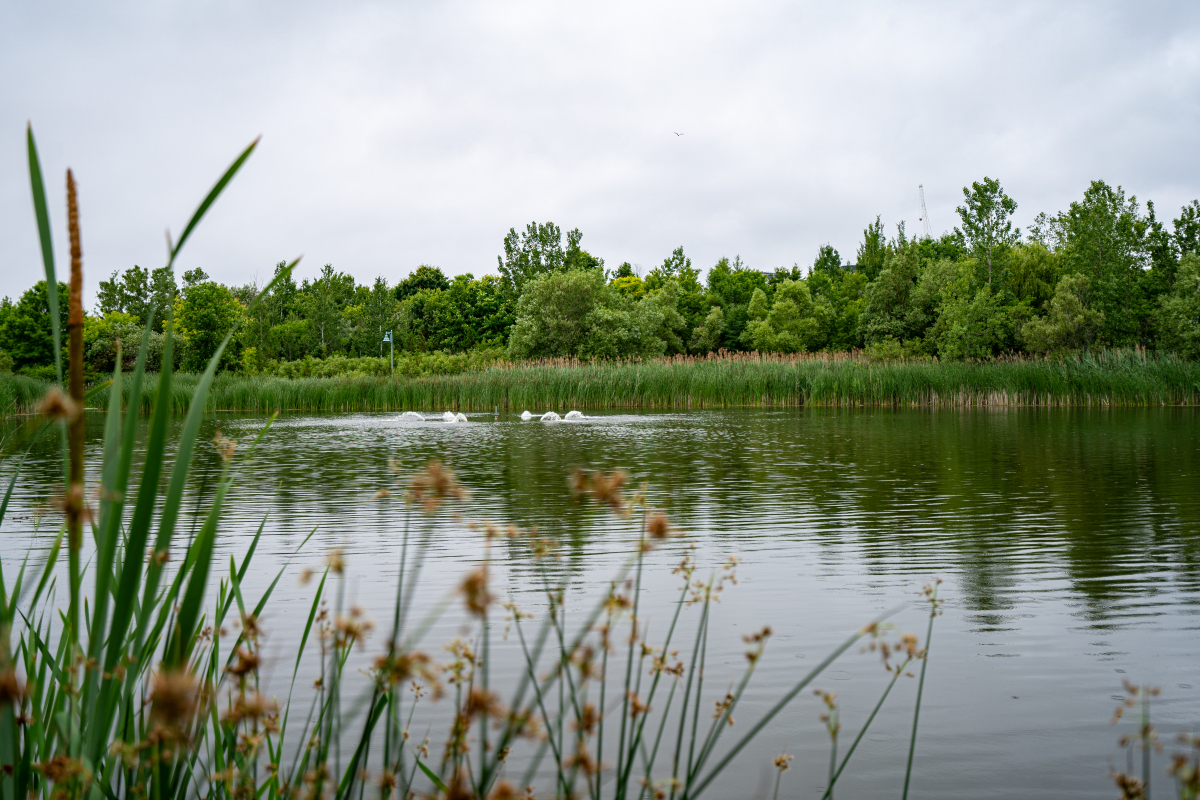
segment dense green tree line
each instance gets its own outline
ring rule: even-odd
[[[161,360],[163,327],[171,317],[181,338],[177,368],[199,370],[232,327],[238,332],[222,363],[226,369],[291,374],[286,365],[336,357],[341,365],[386,357],[384,334],[391,330],[400,353],[484,353],[518,359],[553,357],[609,358],[706,353],[721,349],[791,352],[866,348],[879,357],[986,359],[1013,352],[1060,355],[1087,348],[1144,347],[1200,358],[1200,202],[1192,201],[1169,225],[1118,188],[1097,180],[1067,210],[1051,217],[1042,213],[1024,235],[1011,221],[1018,204],[988,177],[964,189],[958,227],[938,238],[908,237],[901,222],[890,239],[879,217],[865,227],[853,264],[825,244],[808,268],[751,269],[738,258],[722,258],[703,276],[680,247],[643,275],[627,262],[613,269],[581,247],[582,232],[539,222],[506,234],[495,274],[447,276],[437,267],[421,265],[393,285],[382,275],[366,286],[327,264],[316,276],[297,281],[288,274],[257,304],[257,285],[225,287],[198,269],[185,272],[179,285],[169,270],[132,267],[101,282],[96,309],[86,319],[85,343],[89,368],[99,373],[113,368],[118,341],[127,341],[127,356],[145,325],[151,326],[151,368]],[[49,310],[43,282],[0,304],[0,369],[52,375]]]

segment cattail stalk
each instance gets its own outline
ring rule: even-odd
[[[73,641],[79,642],[79,600],[81,584],[80,556],[84,510],[83,468],[85,425],[84,412],[82,269],[82,260],[76,187],[72,172],[68,169],[67,176],[68,223],[70,240],[71,272],[69,288],[68,323],[68,382],[69,394],[77,410],[69,424],[68,445],[69,459],[68,482],[65,506],[68,528],[70,585],[71,601],[69,611],[69,624]]]

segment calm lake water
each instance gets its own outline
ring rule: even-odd
[[[1106,772],[1126,760],[1115,741],[1128,728],[1109,724],[1125,680],[1162,687],[1152,716],[1170,750],[1176,730],[1200,728],[1200,421],[1192,410],[813,410],[608,414],[552,425],[474,414],[469,424],[420,423],[390,413],[279,417],[253,454],[239,452],[241,473],[222,523],[221,551],[240,556],[263,518],[267,519],[252,597],[282,568],[286,570],[265,622],[282,692],[314,586],[301,586],[297,576],[335,546],[345,549],[348,602],[360,603],[376,621],[390,617],[404,514],[402,502],[371,499],[377,489],[390,484],[389,457],[411,472],[436,456],[454,468],[472,494],[460,520],[438,517],[420,603],[433,607],[483,555],[481,537],[464,520],[535,525],[564,545],[556,572],[572,579],[568,617],[580,620],[634,546],[635,525],[571,500],[566,482],[572,468],[627,469],[634,482],[648,481],[651,503],[667,512],[682,535],[647,560],[646,620],[652,642],[664,633],[680,581],[671,571],[692,544],[705,576],[731,554],[740,558],[739,583],[725,591],[711,627],[706,709],[744,669],[742,635],[768,624],[775,630],[729,741],[849,632],[883,611],[912,600],[892,621],[923,636],[926,615],[917,601],[922,584],[941,577],[945,614],[936,621],[917,748],[913,796],[938,798],[1091,797],[1116,794]],[[705,797],[769,797],[778,752],[796,756],[779,796],[820,797],[829,755],[818,699],[806,690],[768,727]],[[897,686],[838,786],[840,797],[899,796],[917,681],[905,679]],[[3,564],[47,547],[56,522],[36,520],[61,471],[50,437],[36,447],[0,537]],[[876,656],[853,649],[812,685],[839,693],[845,749],[888,679]],[[497,590],[535,613],[545,605],[525,553],[502,541],[495,547]],[[246,448],[265,419],[217,414],[206,423],[205,441],[218,425]],[[194,502],[210,493],[219,461],[203,446],[190,489]],[[513,641],[499,644],[495,680],[502,684],[521,668]],[[462,633],[464,618],[457,603],[429,637],[432,646]],[[1164,755],[1156,764],[1154,797],[1173,796]],[[100,433],[98,416],[89,422],[95,451]],[[317,531],[300,555],[288,560],[314,527]]]

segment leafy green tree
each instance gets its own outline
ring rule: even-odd
[[[742,344],[761,352],[797,352],[805,350],[817,338],[821,325],[814,312],[814,304],[807,285],[804,281],[785,280],[776,287],[775,295],[769,311],[766,311],[766,294],[760,290],[755,291],[748,308],[749,323],[742,335]]]
[[[275,265],[273,278],[274,284],[271,293],[263,302],[264,311],[272,326],[285,322],[298,312],[298,300],[299,288],[291,272],[280,276],[287,268],[287,262],[281,261]]]
[[[424,289],[404,301],[402,305],[402,318],[405,322],[404,328],[405,348],[423,351],[444,350],[450,351],[466,349],[463,339],[466,322],[463,313],[464,309],[454,300],[449,291]]]
[[[85,364],[88,371],[101,375],[109,374],[115,369],[118,342],[121,346],[123,364],[129,368],[135,363],[145,325],[134,315],[118,311],[112,311],[102,317],[88,316],[84,322],[84,342]],[[146,369],[152,371],[160,371],[165,336],[160,333],[151,331],[148,343]]]
[[[243,309],[227,287],[211,280],[197,280],[196,270],[185,274],[185,286],[175,306],[175,327],[182,341],[182,368],[187,371],[198,372],[204,369],[229,331],[238,323]],[[240,354],[236,346],[226,346],[219,366],[225,370],[237,365]]]
[[[868,285],[864,293],[864,306],[859,318],[859,332],[865,344],[870,345],[888,339],[903,342],[920,334],[921,319],[914,319],[909,313],[911,309],[910,296],[915,286],[919,271],[919,261],[916,249],[909,244],[901,230],[895,246],[888,248],[884,261],[884,266],[877,278]]]
[[[582,249],[580,245],[582,234],[577,227],[567,233],[567,245],[563,257],[563,270],[604,269],[604,260],[591,254],[587,251]]]
[[[973,182],[971,187],[963,187],[965,203],[956,209],[961,221],[960,232],[970,251],[987,269],[987,286],[992,286],[994,261],[1002,257],[1008,249],[1020,239],[1020,230],[1013,228],[1010,218],[1017,207],[1016,202],[1005,194],[998,181],[985,176],[982,182]]]
[[[1039,241],[1015,244],[1010,251],[1007,259],[1008,271],[1008,285],[1018,301],[1025,302],[1036,308],[1042,308],[1052,296],[1059,277],[1059,260],[1057,255]]]
[[[1001,303],[1002,298],[987,285],[972,289],[971,270],[961,266],[942,290],[942,304],[937,322],[929,334],[936,344],[939,357],[950,360],[973,359],[979,360],[992,358],[1003,349],[1011,333],[1010,316]]]
[[[312,325],[308,319],[294,318],[273,326],[268,331],[268,344],[271,352],[275,357],[290,361],[300,359],[306,355],[307,344],[310,340]]]
[[[503,344],[515,321],[516,301],[506,290],[501,277],[493,275],[486,275],[470,283],[468,292],[471,324],[475,333],[475,345],[497,346]]]
[[[721,306],[712,306],[701,325],[694,329],[689,349],[695,354],[706,354],[719,348],[724,327],[724,315]]]
[[[786,281],[801,281],[805,279],[804,270],[797,263],[790,267],[778,267],[771,273],[767,277],[767,285],[773,290],[779,285]]]
[[[98,308],[101,316],[114,312],[121,312],[133,315],[140,323],[145,324],[151,296],[150,273],[136,265],[123,273],[113,272],[108,281],[100,281],[98,296]]]
[[[172,269],[167,266],[152,270],[150,280],[150,304],[153,309],[153,317],[147,320],[153,331],[163,332],[165,321],[172,310],[178,297],[178,289]]]
[[[1190,359],[1200,358],[1200,255],[1194,250],[1184,255],[1180,262],[1177,278],[1172,293],[1160,299],[1157,319],[1161,347]]]
[[[823,347],[833,350],[845,350],[861,346],[862,341],[857,329],[859,317],[865,305],[864,292],[868,284],[866,275],[860,272],[844,270],[833,275],[814,271],[806,280],[816,305],[825,304],[829,310],[814,346]]]
[[[636,299],[646,295],[646,284],[640,277],[631,274],[614,278],[610,283],[613,288],[619,295]]]
[[[635,303],[619,296],[605,281],[603,271],[590,269],[541,275],[530,279],[517,304],[517,317],[508,345],[509,358],[517,359],[576,356],[581,357],[598,357],[649,356],[663,354],[666,344],[655,334],[663,325],[662,313],[649,296]]]
[[[1103,314],[1089,306],[1088,299],[1091,292],[1090,281],[1085,275],[1069,274],[1060,279],[1049,305],[1049,312],[1046,317],[1033,319],[1023,325],[1018,334],[1018,340],[1029,352],[1053,355],[1061,355],[1088,347],[1095,341],[1104,323]]]
[[[397,284],[395,294],[397,300],[402,301],[422,290],[445,290],[449,288],[449,280],[439,267],[427,265],[420,265],[412,273]]]
[[[678,330],[681,339],[679,345],[673,344],[674,340],[668,336],[668,351],[672,353],[684,351],[692,329],[701,323],[710,304],[704,296],[704,289],[699,280],[699,270],[692,267],[692,263],[681,246],[674,249],[662,264],[652,270],[645,278],[644,287],[647,294],[655,294],[669,283],[674,282],[674,309],[684,320]],[[668,315],[669,319],[674,320],[674,316]]]
[[[939,322],[944,325],[951,320],[944,312],[948,298],[963,304],[967,302],[977,287],[974,282],[976,261],[970,258],[959,261],[944,259],[923,265],[919,270],[915,285],[911,291],[903,321],[906,340],[911,344],[907,352],[911,354],[922,352],[931,356],[938,351]]]
[[[729,350],[742,349],[741,337],[750,319],[747,312],[748,305],[756,289],[767,290],[767,279],[761,272],[747,268],[737,256],[733,260],[723,257],[709,271],[707,278],[708,304],[722,306],[725,323],[720,346]]]
[[[211,280],[210,277],[202,268],[197,267],[191,270],[185,271],[182,276],[185,288],[191,287],[197,284]]]
[[[616,270],[612,276],[614,280],[624,278],[635,277],[639,277],[641,276],[636,276],[632,265],[628,262],[623,262]]]
[[[116,312],[123,312],[121,293],[121,276],[119,272],[114,270],[109,279],[100,281],[97,294],[97,312],[102,316]]]
[[[665,353],[673,355],[686,352],[690,329],[679,310],[679,303],[681,292],[679,279],[675,277],[667,278],[659,290],[644,300],[657,312],[661,320],[655,333],[666,345]]]
[[[1200,253],[1200,200],[1194,200],[1181,209],[1181,216],[1173,221],[1173,242],[1175,250],[1180,258],[1189,253]]]
[[[313,346],[309,350],[323,357],[338,352],[343,337],[342,320],[342,311],[353,297],[355,287],[353,278],[348,274],[336,272],[330,264],[326,264],[318,277],[311,282],[306,279],[300,287],[302,314],[312,325]]]
[[[52,329],[46,286],[44,279],[24,292],[15,304],[9,304],[0,323],[0,348],[11,357],[15,371],[49,378],[55,374]],[[60,331],[66,332],[68,286],[62,282],[58,283],[60,322]]]
[[[503,240],[504,256],[498,256],[499,272],[509,290],[516,296],[520,295],[526,282],[539,275],[563,271],[567,257],[561,246],[561,230],[552,222],[540,224],[535,221],[528,224],[525,231],[520,235],[512,228]]]
[[[676,278],[681,284],[691,282],[698,283],[699,270],[692,267],[691,259],[685,255],[683,247],[681,246],[674,249],[661,265],[652,269],[646,278],[647,288],[651,291],[656,291],[667,279]]]
[[[387,279],[378,275],[369,291],[364,287],[359,287],[358,292],[359,306],[362,310],[363,317],[359,345],[359,351],[361,355],[373,354],[377,351],[381,357],[384,353],[383,337],[386,331],[395,329],[398,316],[398,304],[395,299],[394,291],[388,287]]]
[[[874,280],[884,269],[886,256],[888,249],[883,225],[878,215],[875,222],[868,225],[863,234],[863,242],[857,250],[857,270],[864,273],[869,280]]]
[[[835,276],[842,272],[843,268],[840,255],[837,250],[827,243],[820,247],[812,267],[811,274],[822,274],[828,276]]]
[[[1068,210],[1059,215],[1058,224],[1062,231],[1062,268],[1064,273],[1077,273],[1087,277],[1092,306],[1103,315],[1104,325],[1100,333],[1100,343],[1120,347],[1138,344],[1143,328],[1153,311],[1142,289],[1146,259],[1143,247],[1144,221],[1140,215],[1136,198],[1126,198],[1121,187],[1112,188],[1102,181],[1093,181],[1080,201],[1072,202]]]

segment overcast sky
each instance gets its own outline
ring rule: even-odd
[[[1064,208],[1096,178],[1154,202],[1168,220],[1200,192],[1200,3],[773,3],[391,2],[0,2],[0,295],[16,296],[38,279],[41,270],[25,160],[24,126],[32,120],[48,179],[58,258],[66,256],[63,175],[72,166],[79,184],[89,307],[99,278],[136,263],[151,269],[165,262],[164,229],[178,232],[204,193],[243,147],[261,133],[262,144],[185,248],[176,270],[198,267],[231,285],[269,278],[274,262],[304,254],[298,276],[311,276],[326,262],[366,282],[381,274],[393,283],[423,262],[451,273],[494,274],[504,232],[537,219],[583,230],[583,246],[613,267],[626,260],[650,269],[680,244],[701,269],[735,253],[755,269],[810,262],[826,241],[852,261],[863,227],[879,213],[891,232],[898,221],[920,230],[918,185],[923,183],[935,234],[954,227],[962,186],[985,175],[998,178],[1018,204],[1017,223]]]

